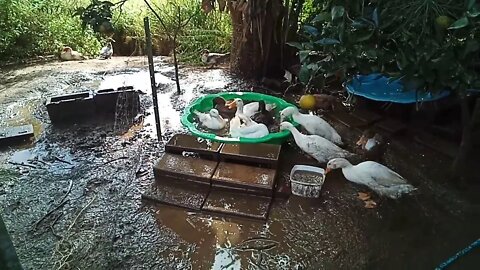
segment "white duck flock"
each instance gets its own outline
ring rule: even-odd
[[[318,116],[307,114],[303,114],[299,112],[298,108],[291,106],[281,111],[280,115],[282,123],[287,117],[291,116],[293,120],[302,126],[309,134],[316,135],[320,136],[338,145],[343,145],[341,137],[335,129],[327,122],[323,119]]]
[[[316,135],[305,135],[299,132],[291,123],[287,122],[282,122],[280,125],[280,131],[289,130],[292,134],[294,138],[295,142],[300,149],[317,160],[318,162],[322,163],[326,163],[330,159],[337,157],[350,157],[355,155],[341,148],[330,141],[320,136]]]
[[[244,115],[240,115],[241,120],[245,123],[236,128],[230,129],[230,137],[247,138],[261,138],[268,135],[269,133],[267,126],[261,123],[257,123]]]
[[[260,102],[256,101],[255,101],[245,104],[242,99],[236,97],[233,101],[226,104],[230,109],[232,109],[239,106],[239,103],[241,103],[242,109],[242,113],[248,117],[252,117],[256,114],[260,112],[261,110]],[[273,104],[269,104],[265,103],[265,107],[266,111],[270,112],[274,110],[276,108],[276,104],[272,103]]]
[[[245,115],[244,110],[244,104],[242,99],[237,98],[233,101],[236,107],[236,112],[234,117],[230,120],[230,124],[229,131],[231,137],[256,138],[260,138],[268,135],[269,133],[268,129],[266,125],[259,123],[254,122],[256,121],[251,120],[249,116]]]

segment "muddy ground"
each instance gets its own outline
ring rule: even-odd
[[[181,110],[191,101],[202,94],[223,91],[250,91],[253,84],[238,79],[221,69],[183,68],[181,77],[183,93],[177,97],[173,81],[173,69],[164,59],[156,58],[157,80],[161,86],[158,91],[162,125],[162,141],[158,144],[154,127],[146,57],[118,57],[108,61],[91,60],[78,63],[51,63],[40,65],[3,69],[0,75],[0,126],[32,123],[35,129],[35,139],[32,143],[0,150],[0,195],[1,213],[25,269],[432,269],[479,237],[478,200],[467,199],[444,180],[446,161],[407,140],[394,142],[391,148],[408,150],[388,150],[386,159],[390,165],[420,189],[419,194],[397,201],[375,198],[380,206],[367,210],[355,194],[366,189],[346,182],[339,172],[328,176],[320,200],[308,200],[292,196],[289,200],[275,200],[268,221],[264,223],[241,219],[228,219],[192,213],[180,209],[142,203],[141,194],[151,189],[153,182],[152,164],[162,155],[164,143],[174,134],[187,132],[180,123]],[[48,96],[131,84],[146,93],[140,97],[146,116],[132,126],[119,116],[116,120],[100,119],[87,123],[57,127],[51,125],[44,103]],[[290,168],[297,163],[313,163],[294,147],[287,145],[282,164],[281,177],[287,177]],[[478,248],[462,259],[450,269],[477,269],[480,257]],[[356,138],[351,130],[339,128],[350,142]]]

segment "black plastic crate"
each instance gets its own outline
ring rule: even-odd
[[[95,111],[95,106],[92,93],[88,92],[82,92],[73,94],[58,96],[51,97],[47,100],[46,105],[49,116],[52,123],[76,121],[84,120],[86,118],[92,117]]]

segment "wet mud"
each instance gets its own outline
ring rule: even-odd
[[[95,60],[78,63],[55,63],[9,70],[0,75],[0,125],[33,124],[35,136],[31,143],[0,149],[0,210],[23,266],[27,269],[431,269],[478,238],[479,219],[478,202],[465,200],[442,179],[442,168],[447,162],[428,154],[420,147],[401,141],[390,144],[384,160],[421,190],[419,194],[396,201],[371,196],[379,206],[374,209],[366,209],[356,193],[368,189],[347,182],[338,170],[327,176],[319,199],[308,199],[292,196],[287,200],[276,198],[270,206],[270,212],[267,222],[241,218],[230,218],[144,202],[140,196],[153,190],[154,178],[152,167],[163,154],[165,144],[174,134],[186,133],[180,122],[180,115],[186,105],[202,94],[224,91],[250,91],[254,84],[235,78],[222,69],[195,69],[186,67],[181,69],[182,94],[177,96],[173,80],[173,67],[160,58],[156,58],[157,81],[162,133],[162,141],[157,143],[146,58],[118,58],[100,63]],[[62,126],[51,126],[44,103],[48,96],[124,86],[131,85],[145,93],[140,97],[143,115],[132,123],[122,119],[96,119],[89,122]],[[318,166],[314,160],[305,156],[291,143],[283,147],[277,176],[284,180],[289,177],[290,169],[297,164]],[[451,269],[477,269],[480,254],[475,250],[458,261]],[[351,146],[358,137],[354,131],[339,130]],[[190,192],[170,194],[177,198],[196,203]],[[248,201],[228,202],[251,207]],[[408,155],[397,154],[404,148],[408,148]],[[259,214],[266,205],[257,204]],[[221,197],[210,204],[215,208]]]

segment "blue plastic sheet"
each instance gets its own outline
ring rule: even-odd
[[[373,100],[378,101],[400,103],[405,103],[403,104],[438,100],[449,95],[450,91],[445,90],[436,92],[436,93],[422,91],[418,91],[415,89],[405,89],[405,87],[401,80],[393,80],[381,74],[372,74],[368,75],[358,75],[353,78],[352,81],[346,84],[346,89],[349,93],[367,98]]]

